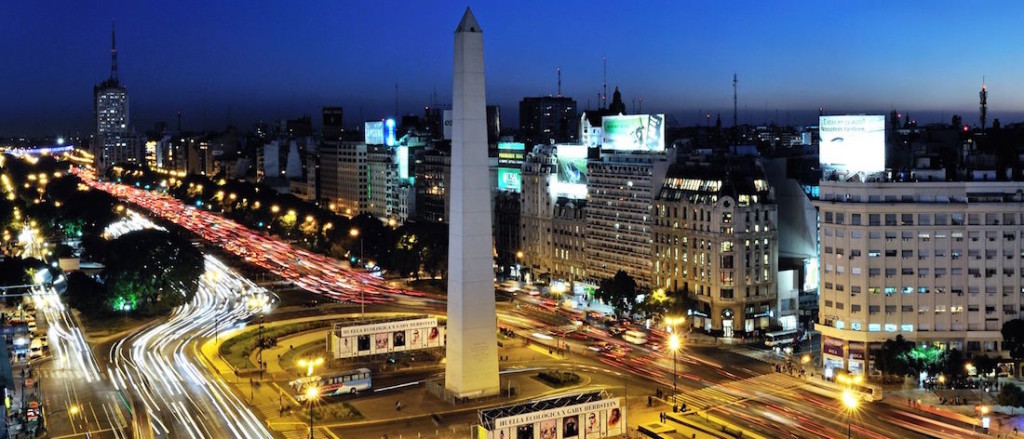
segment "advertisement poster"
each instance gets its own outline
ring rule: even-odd
[[[843,340],[829,337],[823,337],[823,351],[824,353],[842,358],[844,355],[844,344]]]
[[[502,191],[521,192],[521,169],[506,168],[498,167],[498,189]]]
[[[580,431],[579,420],[579,416],[567,416],[562,419],[562,439],[578,439]]]
[[[516,415],[498,418],[489,427],[488,438],[519,437],[535,439],[591,439],[617,436],[625,433],[625,421],[623,409],[619,406],[620,399],[612,398]],[[506,434],[511,431],[514,435]]]
[[[853,341],[849,341],[849,358],[852,360],[864,360],[866,356],[866,344],[863,342]]]
[[[821,116],[819,120],[819,161],[823,170],[853,173],[861,172],[868,173],[881,172],[885,170],[885,121],[882,115],[845,115],[843,116]]]
[[[349,358],[357,356],[383,354],[399,351],[404,351],[444,346],[443,328],[439,326],[436,318],[414,318],[409,319],[367,324],[336,324],[329,337],[328,342],[335,358]]]
[[[385,333],[375,334],[375,350],[378,352],[383,352],[388,350],[388,344],[389,334]]]
[[[588,173],[587,168],[587,147],[583,145],[556,145],[557,151],[557,172],[556,185],[552,188],[557,196],[562,196],[575,199],[585,199],[587,194]]]
[[[602,149],[607,150],[645,152],[660,152],[665,150],[664,136],[665,128],[663,113],[655,115],[632,115],[604,116],[602,123]]]

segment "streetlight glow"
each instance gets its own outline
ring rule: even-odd
[[[360,232],[359,231],[358,229],[354,228],[353,227],[350,231],[350,236],[353,237],[358,237]]]
[[[843,391],[842,396],[842,402],[844,406],[848,410],[852,411],[856,409],[858,405],[858,401],[856,395],[850,390],[848,389]]]
[[[312,401],[313,399],[317,398],[319,394],[319,389],[315,386],[311,386],[306,389],[305,394],[308,400]]]
[[[677,334],[674,333],[670,335],[669,342],[669,348],[674,351],[678,350],[680,346],[680,343],[679,338]]]

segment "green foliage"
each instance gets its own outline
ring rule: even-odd
[[[997,401],[999,405],[1007,406],[1011,407],[1011,412],[1013,408],[1024,407],[1024,391],[1020,387],[1013,383],[1006,383],[1001,388],[997,396]]]
[[[904,339],[902,335],[897,335],[896,339],[889,339],[884,342],[875,359],[875,367],[885,375],[901,377],[912,375],[914,372],[912,351],[914,351],[914,343]]]
[[[623,270],[619,270],[612,279],[605,279],[600,282],[600,287],[595,293],[595,297],[603,301],[611,306],[617,311],[621,313],[631,314],[636,306],[637,286],[636,281]]]
[[[581,379],[579,375],[573,372],[553,370],[546,370],[538,373],[537,378],[555,387],[560,387],[579,383]]]
[[[198,288],[200,277],[204,270],[203,255],[188,241],[168,232],[157,230],[140,230],[123,235],[109,244],[106,253],[106,267],[103,273],[108,292],[113,300],[126,300],[131,297],[136,298],[138,307],[136,311],[143,315],[156,315],[165,313],[192,300]]]
[[[1019,319],[1015,319],[1004,322],[1001,331],[1003,339],[1003,345],[1004,349],[1009,351],[1010,357],[1019,361],[1024,359],[1024,320]]]

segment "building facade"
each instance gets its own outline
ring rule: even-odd
[[[579,124],[576,102],[573,98],[561,96],[548,96],[544,97],[532,97],[524,98],[520,103],[520,134],[525,141],[540,145],[555,143],[573,143],[578,140]]]
[[[117,61],[116,36],[112,31],[112,47],[111,52],[112,60],[110,77],[101,83],[94,86],[94,148],[95,166],[101,172],[116,163],[140,164],[141,156],[138,139],[134,138],[131,132],[129,114],[129,98],[127,90],[119,81],[117,74]]]
[[[884,341],[900,335],[919,344],[958,349],[970,355],[1002,352],[1000,328],[1005,321],[1016,319],[1024,309],[1024,255],[1021,243],[1021,225],[1024,221],[1024,183],[975,180],[955,182],[821,181],[819,201],[821,256],[820,325],[824,367],[859,372],[870,370],[874,355]]]
[[[552,259],[553,251],[551,235],[554,208],[557,200],[551,188],[556,184],[557,175],[556,148],[549,145],[541,145],[534,148],[524,159],[521,172],[520,245],[519,251],[523,254],[522,262],[523,268],[533,276],[550,274],[553,267]]]
[[[722,172],[722,165],[700,169],[674,168],[662,187],[654,204],[653,239],[653,284],[671,294],[685,294],[698,302],[690,318],[692,326],[708,331],[720,331],[725,338],[765,330],[777,323],[778,233],[776,227],[777,210],[771,189],[760,170],[752,166],[742,172]]]
[[[366,144],[361,142],[339,141],[324,141],[318,150],[319,158],[320,183],[319,192],[321,205],[335,212],[349,216],[354,216],[360,214],[368,203],[366,174],[367,150]]]

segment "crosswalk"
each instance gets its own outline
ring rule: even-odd
[[[88,373],[82,370],[62,369],[36,369],[33,373],[33,377],[37,377],[41,379],[77,380],[80,380],[88,378]]]
[[[787,391],[805,384],[803,380],[782,373],[770,373],[746,379],[734,381],[713,386],[690,392],[682,392],[673,396],[669,401],[679,405],[686,404],[687,408],[693,410],[702,410],[739,403],[744,400],[757,397],[756,393],[778,393]]]

